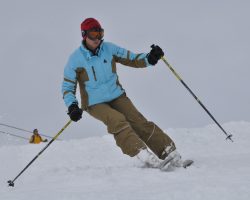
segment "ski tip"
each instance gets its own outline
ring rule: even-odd
[[[183,163],[183,167],[186,168],[192,165],[194,162],[193,160],[185,160]]]

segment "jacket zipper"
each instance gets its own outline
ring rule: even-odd
[[[93,66],[92,65],[92,69],[95,81],[97,81],[96,74]]]

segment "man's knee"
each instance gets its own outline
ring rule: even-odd
[[[120,132],[124,129],[128,128],[130,125],[126,120],[125,116],[123,114],[119,113],[115,113],[113,114],[111,113],[108,118],[107,122],[107,126],[108,132],[112,134],[116,134]]]

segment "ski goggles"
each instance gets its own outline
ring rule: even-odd
[[[91,29],[87,31],[86,30],[86,35],[89,39],[94,40],[98,39],[101,40],[104,36],[104,29],[100,28],[93,28],[95,29]]]

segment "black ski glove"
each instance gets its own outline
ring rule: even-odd
[[[80,109],[76,103],[71,104],[68,108],[68,115],[69,115],[71,120],[76,122],[82,118],[82,111],[83,113],[82,109]]]
[[[150,52],[147,57],[149,64],[153,65],[157,64],[158,60],[161,59],[162,56],[164,56],[164,52],[163,51],[159,46],[155,45],[151,45],[151,49],[152,48]]]

